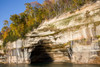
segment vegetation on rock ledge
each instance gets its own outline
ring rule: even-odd
[[[47,20],[51,18],[55,18],[54,17],[59,15],[63,13],[64,12],[66,12],[71,11],[71,12],[75,10],[80,8],[80,7],[86,3],[88,3],[92,1],[97,1],[95,0],[45,0],[43,3],[43,4],[38,3],[37,1],[29,3],[24,4],[26,5],[26,10],[23,12],[19,14],[17,14],[11,15],[10,20],[11,20],[11,24],[9,26],[9,23],[6,19],[4,22],[4,28],[3,26],[1,33],[3,34],[0,34],[0,39],[4,40],[3,41],[4,46],[7,42],[11,41],[11,42],[15,41],[20,38],[25,38],[25,34],[32,30],[36,28],[41,24],[43,20]],[[69,21],[68,19],[67,21]]]

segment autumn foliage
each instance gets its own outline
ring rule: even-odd
[[[19,14],[17,14],[11,15],[10,19],[11,23],[9,25],[9,23],[6,19],[4,22],[4,28],[3,26],[1,33],[3,34],[1,35],[0,35],[2,38],[4,42],[4,46],[7,42],[11,41],[12,42],[18,39],[19,38],[25,38],[25,34],[32,30],[36,28],[41,24],[43,20],[47,20],[55,17],[56,16],[57,16],[65,12],[72,11],[78,9],[83,5],[86,3],[88,3],[92,1],[93,1],[93,2],[97,0],[46,0],[41,4],[37,2],[37,1],[29,3],[26,3],[25,6],[26,6],[26,10],[23,12]]]

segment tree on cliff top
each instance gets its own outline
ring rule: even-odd
[[[3,26],[1,33],[2,31],[2,38],[4,42],[4,44],[5,44],[10,41],[12,42],[17,40],[19,38],[25,38],[25,34],[34,29],[35,28],[36,28],[41,24],[43,20],[47,20],[53,18],[58,15],[64,13],[62,12],[66,12],[74,10],[80,8],[82,5],[91,1],[97,1],[95,0],[45,0],[43,4],[38,3],[37,1],[29,3],[27,3],[25,4],[26,8],[27,9],[23,12],[19,14],[17,14],[11,15],[10,20],[11,20],[11,24],[9,26],[9,23],[6,19],[4,23],[4,28]]]

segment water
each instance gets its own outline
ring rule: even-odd
[[[35,64],[31,65],[25,64],[18,64],[20,65],[14,64],[0,64],[0,67],[100,67],[100,65],[90,64],[92,65],[86,64],[76,64],[64,63],[55,63],[45,64],[41,63],[43,64]]]

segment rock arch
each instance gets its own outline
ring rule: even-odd
[[[43,63],[47,62],[50,63],[48,62],[53,62],[53,60],[49,53],[47,52],[47,48],[48,44],[46,47],[46,43],[45,45],[44,40],[40,40],[36,45],[34,49],[32,51],[30,56],[30,60],[31,64],[36,63],[40,63],[45,62]]]

